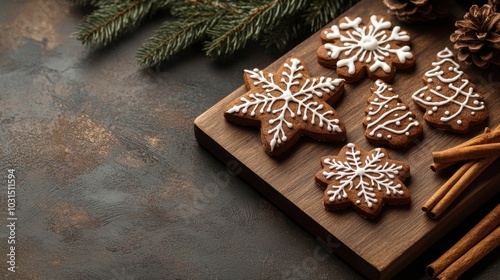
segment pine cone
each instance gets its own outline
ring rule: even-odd
[[[500,13],[500,0],[488,0],[489,5],[491,6],[494,12],[499,13]]]
[[[383,0],[384,4],[390,9],[387,12],[391,15],[395,16],[400,21],[405,22],[428,21],[434,20],[437,18],[445,16],[448,14],[450,1],[448,0]]]
[[[486,4],[480,8],[474,4],[465,15],[463,20],[459,20],[454,24],[458,29],[451,34],[450,39],[455,44],[454,48],[458,50],[458,60],[467,64],[474,64],[479,67],[486,68],[491,64],[495,64],[500,65],[500,13],[493,12],[491,6]]]

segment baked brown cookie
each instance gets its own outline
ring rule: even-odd
[[[224,112],[224,118],[239,125],[261,126],[261,136],[265,151],[270,155],[275,156],[281,155],[293,145],[303,134],[324,141],[343,141],[346,136],[346,129],[344,124],[330,104],[336,101],[343,93],[344,83],[343,79],[333,79],[329,77],[310,77],[305,65],[298,57],[291,57],[274,73],[256,69],[252,70],[245,70],[244,79],[248,92],[227,105]]]
[[[367,152],[352,142],[343,147],[337,156],[327,156],[321,158],[321,162],[322,170],[315,174],[315,178],[316,182],[325,189],[323,201],[324,207],[328,210],[333,210],[342,209],[352,205],[358,213],[365,217],[373,219],[379,214],[382,209],[383,204],[408,204],[411,196],[409,191],[402,182],[410,175],[410,166],[406,163],[399,161],[389,159],[387,152],[381,148],[377,148]]]
[[[404,69],[412,67],[415,63],[415,55],[409,48],[410,38],[408,32],[404,31],[398,26],[393,26],[387,17],[372,15],[367,26],[363,25],[360,17],[355,18],[345,17],[341,19],[338,25],[334,25],[330,28],[326,29],[321,32],[322,45],[318,48],[317,52],[318,62],[326,67],[336,68],[339,77],[343,78],[348,82],[354,82],[363,78],[366,72],[372,80],[380,79],[389,83],[393,78],[397,68]]]
[[[437,61],[432,63],[433,68],[424,74],[423,79],[425,86],[420,89],[413,94],[412,98],[417,105],[424,111],[424,119],[433,127],[440,129],[448,130],[459,133],[464,133],[468,131],[470,126],[477,125],[484,122],[488,117],[488,111],[481,96],[476,90],[476,86],[469,81],[469,77],[461,70],[459,64],[453,60],[453,52],[446,48],[437,54]]]
[[[370,143],[377,145],[387,145],[392,148],[401,148],[406,146],[412,141],[422,134],[423,130],[422,126],[416,118],[415,114],[409,110],[408,105],[402,102],[398,95],[394,93],[392,87],[381,80],[377,80],[371,90],[373,94],[368,99],[368,105],[365,111],[365,117],[362,124],[366,127],[365,136]]]

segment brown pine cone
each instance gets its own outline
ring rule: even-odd
[[[458,60],[467,64],[474,64],[479,67],[486,68],[491,64],[495,64],[500,65],[500,13],[494,13],[490,5],[486,4],[480,8],[474,4],[465,15],[463,20],[459,20],[454,24],[458,28],[450,35],[450,40],[455,43],[454,48],[458,50]]]
[[[494,12],[499,13],[500,11],[500,0],[488,0],[489,5],[491,6]]]
[[[448,14],[450,1],[448,0],[383,0],[384,4],[390,9],[387,12],[391,15],[395,16],[399,21],[405,22],[428,21],[434,20],[437,18],[445,16]]]

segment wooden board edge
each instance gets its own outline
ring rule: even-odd
[[[451,211],[446,211],[441,218],[435,221],[439,225],[433,235],[419,240],[385,267],[378,267],[365,260],[334,237],[330,233],[284,196],[256,174],[248,167],[227,151],[203,129],[207,124],[207,118],[213,117],[212,113],[226,103],[228,98],[233,92],[196,118],[194,122],[194,129],[195,137],[200,145],[220,160],[226,164],[236,164],[243,169],[239,176],[272,203],[316,238],[318,242],[330,252],[334,253],[365,276],[371,279],[387,279],[395,276],[409,263],[435,243],[429,240],[437,241],[447,233],[446,228],[454,227],[480,207],[480,202],[497,194],[500,190],[495,190],[483,185],[467,192],[469,199],[454,203]],[[493,163],[481,176],[490,176],[497,177],[493,169],[498,165]],[[448,216],[457,211],[460,218],[452,219]],[[243,85],[234,91],[242,91]]]
[[[355,269],[369,279],[382,279],[381,276],[385,273],[368,262],[358,255],[347,246],[333,236],[313,219],[288,199],[276,190],[235,157],[224,149],[221,145],[211,138],[199,125],[204,115],[204,113],[194,120],[194,131],[195,137],[200,146],[208,151],[225,164],[232,164],[237,163],[241,170],[238,176],[255,189],[290,218],[315,237],[319,244],[324,247],[327,252],[333,253]]]

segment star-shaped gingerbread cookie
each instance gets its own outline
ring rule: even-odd
[[[392,27],[392,24],[387,17],[373,15],[365,26],[362,22],[362,18],[355,18],[345,17],[341,19],[338,25],[334,25],[330,28],[326,29],[321,32],[321,39],[323,44],[318,48],[317,52],[318,62],[326,67],[337,68],[337,72],[340,78],[345,78],[347,82],[354,82],[363,78],[366,72],[372,80],[380,79],[386,82],[390,82],[394,76],[396,68],[403,69],[411,67],[415,64],[415,56],[409,46],[410,38],[409,34],[398,26]]]
[[[284,64],[274,73],[256,69],[252,70],[245,70],[244,79],[248,92],[227,105],[224,112],[224,117],[231,122],[242,125],[260,126],[261,136],[265,151],[272,156],[277,156],[282,154],[292,146],[303,134],[324,141],[343,141],[347,135],[344,123],[338,116],[336,112],[330,105],[338,99],[343,92],[344,84],[343,79],[333,79],[329,77],[310,77],[305,65],[299,58],[293,57],[286,60]]]
[[[363,216],[369,218],[375,218],[380,212],[384,203],[389,204],[407,204],[410,200],[410,193],[406,187],[402,182],[410,175],[410,166],[403,162],[390,159],[385,149],[377,148],[370,151],[366,151],[353,143],[350,143],[343,147],[337,156],[326,156],[321,158],[321,162],[322,170],[315,174],[315,178],[316,182],[325,189],[323,201],[324,207],[329,210],[343,209],[351,205]]]

